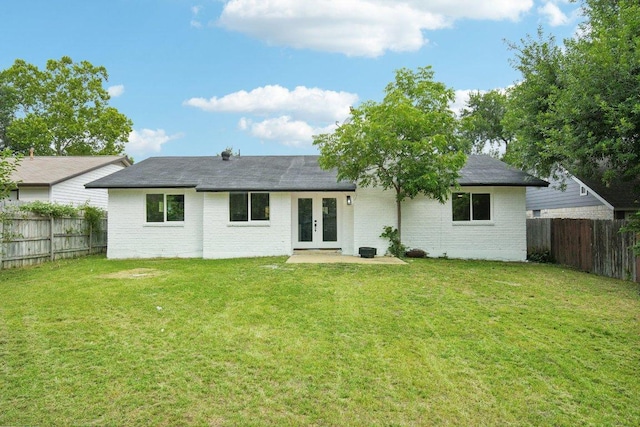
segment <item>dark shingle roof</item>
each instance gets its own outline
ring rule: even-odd
[[[638,196],[640,187],[640,179],[625,182],[618,180],[612,181],[609,185],[605,185],[602,180],[602,173],[593,177],[583,178],[585,177],[576,177],[602,198],[608,202],[615,210],[631,210],[640,209],[640,197]]]
[[[224,192],[231,191],[355,191],[355,184],[348,182],[336,182],[336,171],[325,171],[318,166],[318,156],[233,156],[229,161],[223,161],[221,157],[163,157],[149,158],[120,172],[88,184],[87,188],[194,188],[198,191]]]
[[[467,162],[460,172],[461,177],[459,180],[459,186],[520,186],[545,187],[549,185],[546,181],[537,178],[527,173],[512,167],[501,161],[486,155],[472,155],[468,157]]]
[[[222,192],[231,191],[353,191],[356,187],[352,182],[336,182],[336,172],[322,170],[318,164],[318,156],[251,156],[233,157],[228,161],[223,161],[221,157],[161,157],[149,158],[139,163],[108,176],[87,184],[86,188],[194,188],[198,191]],[[470,156],[462,171],[461,186],[547,186],[546,182],[512,168],[497,160],[486,156]]]

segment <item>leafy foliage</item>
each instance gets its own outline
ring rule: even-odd
[[[501,157],[504,152],[508,150],[509,145],[514,138],[513,134],[505,125],[503,121],[507,111],[507,94],[496,89],[485,93],[479,92],[471,93],[465,107],[461,113],[461,135],[475,154],[485,152],[495,157]]]
[[[555,261],[550,251],[546,250],[542,251],[534,252],[528,254],[527,256],[527,260],[532,262],[543,263],[554,263]]]
[[[584,0],[584,9],[587,19],[581,28],[581,37],[565,41],[564,46],[558,46],[552,37],[544,37],[540,31],[537,40],[529,38],[512,47],[516,52],[514,66],[522,73],[523,79],[510,93],[509,123],[516,136],[517,142],[510,156],[511,162],[549,177],[560,164],[571,172],[588,176],[604,169],[603,181],[607,183],[616,178],[633,179],[640,175],[640,42],[640,4],[635,0]]]
[[[86,204],[79,209],[82,211],[83,216],[87,223],[87,226],[95,233],[102,231],[102,221],[105,217],[106,213],[103,209],[93,206]]]
[[[404,256],[407,250],[407,247],[401,243],[399,230],[391,226],[385,226],[383,229],[383,233],[379,236],[389,240],[388,253],[394,256],[399,258]]]
[[[18,58],[10,68],[0,72],[0,124],[0,128],[6,135],[1,135],[4,146],[25,155],[32,146],[39,155],[96,155],[121,154],[132,128],[132,121],[107,104],[110,97],[103,84],[109,79],[105,67],[94,66],[86,60],[75,64],[67,55],[59,60],[48,60],[44,71]]]
[[[51,218],[76,217],[79,215],[79,208],[77,208],[72,205],[67,205],[55,203],[39,201],[35,201],[24,204],[18,206],[19,211],[28,212]]]
[[[633,248],[634,252],[637,256],[640,256],[640,212],[636,212],[630,219],[625,227],[624,227],[619,231],[624,232],[631,232],[636,233],[638,237],[636,243]]]
[[[10,145],[7,134],[8,128],[14,118],[15,112],[14,106],[16,103],[16,97],[14,89],[2,84],[0,79],[0,149],[5,149]]]
[[[15,170],[21,158],[12,156],[12,152],[8,149],[5,149],[0,152],[0,200],[1,200],[9,196],[10,191],[16,188],[16,184],[11,179],[12,174]]]
[[[398,214],[398,230],[401,230],[401,201],[422,194],[443,202],[447,200],[451,187],[456,185],[459,170],[465,164],[467,147],[457,134],[457,120],[448,105],[454,100],[454,91],[433,79],[434,74],[430,67],[422,67],[415,72],[407,69],[401,69],[396,72],[395,81],[388,84],[382,102],[367,101],[357,108],[352,108],[350,119],[332,133],[314,136],[314,144],[321,150],[320,165],[326,169],[337,168],[338,179],[354,181],[362,187],[375,186],[395,190]]]

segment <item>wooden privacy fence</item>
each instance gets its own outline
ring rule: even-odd
[[[636,257],[633,251],[633,247],[636,243],[637,237],[634,233],[628,232],[621,233],[620,229],[627,224],[625,220],[554,219],[527,219],[527,249],[529,254],[548,252],[555,262],[604,276],[639,282],[640,258]]]
[[[107,243],[107,220],[103,218],[100,230],[94,230],[84,218],[80,217],[49,218],[31,214],[18,214],[13,216],[4,217],[0,224],[0,235],[2,239],[0,243],[0,269],[32,265],[54,260],[106,252]]]

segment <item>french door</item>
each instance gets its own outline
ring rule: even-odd
[[[336,197],[320,195],[302,195],[296,198],[294,208],[295,215],[294,222],[294,248],[301,249],[313,249],[340,248],[338,232],[338,200]]]

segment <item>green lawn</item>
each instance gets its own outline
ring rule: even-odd
[[[446,260],[416,260],[405,266],[371,265],[288,265],[283,258],[232,260],[167,260],[113,261],[93,257],[0,272],[0,425],[412,425],[640,425],[640,301],[638,285],[545,265]]]

